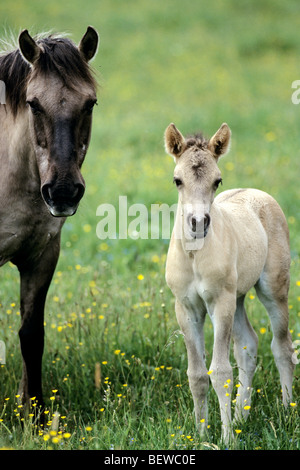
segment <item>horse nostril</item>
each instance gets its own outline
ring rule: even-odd
[[[192,231],[194,232],[201,231],[206,231],[208,228],[210,224],[210,220],[211,220],[210,216],[207,212],[202,218],[197,218],[197,216],[192,215],[189,217],[189,221],[188,221]]]
[[[210,219],[210,215],[207,213],[206,215],[205,213],[204,222],[204,228],[205,230],[209,227],[211,218]]]
[[[192,231],[195,232],[197,227],[197,219],[195,217],[191,217]]]
[[[49,205],[66,205],[71,207],[73,206],[77,206],[84,194],[85,190],[85,186],[81,183],[77,183],[70,187],[65,187],[58,184],[54,185],[50,183],[47,183],[42,186],[41,191],[44,201]]]
[[[85,186],[83,184],[79,183],[75,185],[75,188],[73,196],[74,199],[79,202],[83,196],[85,191]]]
[[[41,189],[42,195],[45,201],[48,202],[52,199],[51,186],[50,184],[44,184]]]

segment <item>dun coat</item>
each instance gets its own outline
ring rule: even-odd
[[[184,336],[188,358],[188,375],[190,388],[193,396],[196,420],[202,434],[207,426],[207,395],[210,379],[218,397],[221,414],[223,438],[227,442],[231,436],[231,395],[233,388],[233,375],[229,357],[231,336],[234,342],[234,352],[239,372],[239,388],[236,403],[235,419],[246,418],[249,412],[251,400],[251,384],[256,365],[258,338],[247,317],[244,305],[245,297],[250,288],[255,287],[258,296],[269,314],[273,333],[272,349],[279,372],[284,405],[292,399],[292,380],[294,367],[292,342],[288,326],[288,299],[290,256],[288,227],[283,213],[277,202],[269,195],[257,189],[233,189],[221,193],[215,198],[216,189],[222,181],[217,162],[229,149],[231,134],[228,124],[223,124],[211,139],[206,140],[200,135],[185,139],[173,123],[165,131],[165,150],[175,159],[174,181],[178,189],[178,210],[167,257],[166,270],[166,280],[176,299],[176,316]],[[208,369],[206,365],[203,326],[207,312],[212,321],[214,332],[212,360]]]
[[[39,405],[43,406],[41,368],[44,343],[44,306],[47,293],[58,258],[60,249],[60,232],[66,217],[74,214],[84,193],[85,185],[80,169],[89,145],[93,107],[96,102],[96,84],[88,64],[97,51],[98,33],[89,26],[78,47],[67,38],[53,36],[33,39],[25,29],[20,35],[18,49],[0,54],[0,79],[5,85],[6,92],[5,103],[0,106],[0,265],[10,261],[19,268],[21,283],[21,327],[19,333],[23,362],[23,374],[19,392],[24,402],[28,402],[34,396]]]

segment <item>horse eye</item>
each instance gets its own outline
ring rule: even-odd
[[[92,100],[88,101],[85,105],[85,112],[86,110],[89,114],[90,113],[92,112],[95,105],[98,105],[97,100]]]
[[[38,102],[35,100],[31,100],[33,101],[26,101],[27,105],[29,105],[33,114],[37,114],[43,111],[42,110],[42,109]]]
[[[176,185],[178,187],[182,185],[182,180],[181,180],[178,178],[176,178],[174,177],[173,181]]]
[[[222,179],[220,178],[221,179],[217,179],[214,184],[215,189],[217,189],[218,188],[221,183],[222,185]]]

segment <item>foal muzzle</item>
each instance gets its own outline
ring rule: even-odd
[[[190,234],[193,239],[204,238],[206,237],[210,224],[210,219],[211,221],[210,214],[206,213],[202,216],[194,215],[190,214],[188,217],[187,221],[190,232]]]

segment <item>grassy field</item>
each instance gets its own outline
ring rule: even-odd
[[[59,1],[18,0],[0,4],[0,36],[10,29],[16,32],[27,27],[31,34],[44,30],[66,31],[77,43],[90,23],[100,32],[101,44],[93,65],[99,81],[98,106],[95,110],[92,142],[84,166],[87,189],[78,213],[67,221],[63,231],[61,256],[48,297],[46,316],[46,343],[43,368],[44,390],[49,419],[43,430],[35,428],[29,415],[21,425],[22,410],[18,408],[16,395],[21,372],[21,360],[18,341],[19,317],[19,284],[17,269],[9,264],[2,268],[0,275],[0,339],[6,342],[7,364],[0,366],[0,448],[33,449],[224,449],[220,436],[220,418],[216,396],[211,388],[209,396],[209,426],[206,442],[201,442],[195,430],[192,401],[186,374],[187,363],[184,343],[176,322],[173,298],[163,279],[168,240],[156,239],[100,240],[95,234],[100,218],[95,214],[99,204],[109,203],[118,208],[119,195],[128,197],[128,205],[141,202],[150,210],[151,204],[177,202],[177,193],[173,183],[173,160],[164,153],[163,132],[171,121],[185,134],[201,129],[208,136],[212,135],[225,120],[233,130],[231,151],[220,163],[223,179],[222,190],[237,187],[255,187],[271,193],[282,206],[290,227],[292,257],[290,299],[290,328],[294,342],[300,341],[300,285],[299,258],[300,246],[299,183],[300,105],[292,104],[292,82],[300,79],[300,13],[298,0],[220,1],[139,0]],[[284,410],[280,401],[280,384],[270,348],[271,336],[269,319],[252,291],[247,298],[247,312],[259,338],[259,357],[254,383],[252,407],[249,421],[239,424],[233,449],[300,450],[299,407],[299,365],[295,370],[294,392],[296,405]],[[211,359],[213,332],[208,320],[206,326],[207,362]]]

